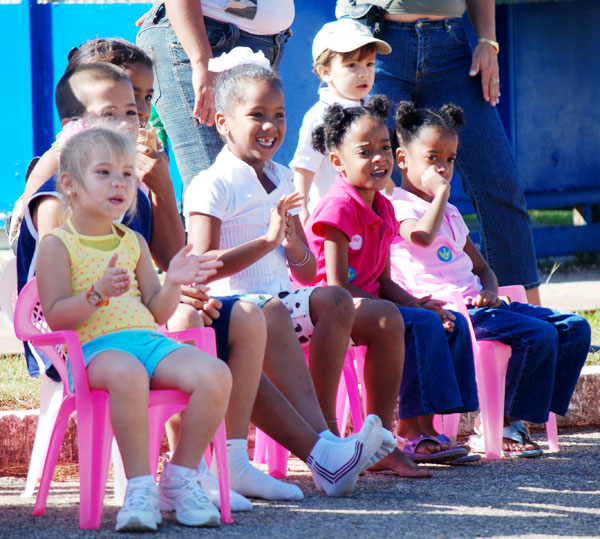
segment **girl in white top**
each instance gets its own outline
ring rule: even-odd
[[[224,264],[212,285],[218,292],[258,294],[267,322],[267,349],[265,364],[268,373],[269,363],[285,357],[285,362],[303,364],[302,353],[293,335],[295,330],[301,344],[310,342],[310,369],[322,412],[313,426],[314,430],[333,436],[331,432],[321,430],[324,415],[331,430],[337,435],[335,405],[338,383],[350,335],[358,344],[370,345],[379,323],[361,325],[358,321],[363,309],[354,309],[352,297],[339,287],[315,287],[292,289],[287,266],[295,281],[302,285],[311,282],[315,274],[315,260],[308,248],[296,211],[301,198],[293,192],[290,170],[270,161],[285,135],[285,108],[281,83],[276,74],[266,68],[253,65],[239,65],[221,75],[216,88],[216,126],[227,143],[212,167],[198,175],[191,183],[184,200],[184,210],[187,220],[189,237],[200,253],[216,252]],[[395,344],[400,348],[381,355],[381,363],[389,373],[388,379],[400,378],[403,343]],[[392,467],[402,475],[427,475],[410,463],[393,459]],[[386,431],[386,444],[372,458],[382,459],[396,447],[390,433]],[[292,313],[293,325],[282,312],[281,303],[269,295],[276,295]],[[378,402],[386,401],[384,389],[380,387]],[[397,390],[390,401],[392,415]],[[377,412],[387,416],[383,406]]]
[[[297,191],[305,196],[300,216],[301,221],[304,225],[319,199],[328,191],[338,173],[329,161],[329,157],[315,150],[312,143],[312,134],[316,127],[323,123],[325,112],[329,106],[337,103],[345,107],[355,107],[365,104],[374,82],[376,53],[387,54],[391,52],[391,48],[387,43],[372,36],[367,27],[351,19],[340,19],[324,25],[315,36],[312,49],[314,71],[327,86],[319,90],[319,101],[305,114],[300,131],[298,145],[290,166],[294,171],[294,183]]]
[[[214,252],[224,263],[213,284],[218,291],[225,287],[232,292],[251,294],[262,307],[267,323],[267,347],[264,364],[264,374],[273,376],[273,383],[267,380],[260,387],[253,418],[262,416],[263,423],[258,425],[307,463],[317,486],[332,496],[350,495],[360,472],[381,447],[383,439],[381,422],[377,416],[369,416],[357,439],[341,440],[329,430],[316,397],[333,400],[320,403],[335,409],[335,394],[354,317],[352,298],[340,288],[310,288],[293,290],[287,272],[286,260],[296,280],[309,283],[315,272],[315,261],[307,246],[298,218],[291,215],[301,199],[293,190],[291,179],[285,168],[269,161],[285,135],[285,108],[280,79],[266,66],[247,64],[237,66],[222,73],[217,82],[215,125],[227,143],[213,166],[196,177],[186,192],[184,202],[189,238],[194,243],[197,253]],[[318,364],[321,375],[313,386],[299,342],[311,341],[311,370]],[[277,363],[287,363],[289,375],[277,374]],[[298,313],[292,325],[287,306]],[[261,61],[250,53],[248,59],[255,62]]]
[[[231,389],[231,376],[225,364],[192,346],[180,345],[154,330],[158,324],[164,324],[178,306],[181,284],[204,281],[220,264],[210,257],[188,256],[192,247],[184,247],[171,260],[163,286],[158,280],[147,245],[141,235],[123,226],[117,227],[112,223],[135,204],[135,144],[125,136],[110,129],[92,128],[72,137],[61,151],[58,186],[71,214],[67,224],[45,237],[37,255],[37,275],[40,301],[48,324],[54,330],[77,329],[83,344],[82,348],[90,388],[109,391],[112,425],[121,453],[128,482],[124,504],[117,516],[116,531],[154,531],[162,520],[159,509],[175,510],[179,523],[194,526],[218,526],[219,514],[200,487],[196,467],[225,413]],[[191,396],[183,417],[179,442],[161,477],[160,495],[150,470],[148,455],[148,407],[149,389],[180,389]],[[101,335],[87,324],[104,328]]]

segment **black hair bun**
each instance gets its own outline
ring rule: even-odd
[[[391,103],[385,95],[374,95],[368,100],[367,107],[374,116],[384,119],[388,117],[391,107]]]
[[[465,120],[464,113],[462,108],[451,103],[449,103],[442,106],[440,110],[440,114],[446,118],[448,122],[448,124],[457,127],[461,126],[465,124]]]
[[[410,101],[401,101],[396,108],[395,115],[395,121],[397,126],[406,129],[410,129],[418,123],[421,117],[421,115],[417,109],[414,102]]]
[[[324,117],[324,123],[329,126],[335,130],[344,124],[346,120],[344,109],[340,104],[336,103],[327,108]]]
[[[325,154],[327,150],[326,145],[326,140],[325,125],[319,125],[313,130],[311,138],[312,147],[317,151],[321,153],[321,154]]]

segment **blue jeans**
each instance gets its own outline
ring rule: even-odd
[[[439,413],[467,412],[478,409],[478,403],[471,342],[469,330],[466,319],[458,313],[454,313],[456,317],[454,330],[449,333],[445,331],[438,316],[430,310],[402,307],[398,307],[404,319],[405,329],[405,358],[403,375],[400,389],[399,418],[403,419]]]
[[[137,36],[137,44],[145,50],[154,61],[154,94],[153,103],[169,137],[183,184],[184,192],[191,181],[198,173],[211,165],[223,146],[223,142],[214,126],[209,127],[197,123],[192,114],[194,106],[194,92],[192,82],[192,69],[189,59],[170,24],[163,4],[159,3],[155,4],[146,19]],[[215,57],[238,46],[251,47],[255,52],[261,50],[270,61],[274,68],[278,67],[285,43],[291,34],[287,31],[271,36],[257,36],[242,31],[235,25],[205,18],[206,31]]]
[[[506,381],[505,416],[539,423],[547,422],[549,411],[562,415],[566,414],[571,397],[588,352],[591,338],[590,326],[585,319],[577,315],[522,303],[503,304],[497,308],[484,307],[480,308],[469,306],[468,310],[478,340],[496,340],[512,347],[512,353],[507,370]]]
[[[530,218],[526,211],[525,201],[514,157],[497,111],[483,100],[480,77],[469,77],[472,54],[462,23],[462,18],[437,21],[422,20],[410,23],[386,21],[382,38],[391,45],[393,52],[388,55],[377,55],[375,84],[372,93],[384,94],[396,104],[402,100],[414,101],[418,107],[437,108],[451,102],[464,108],[466,124],[460,128],[460,142],[456,166],[465,190],[478,214],[481,226],[482,252],[497,276],[500,285],[521,284],[527,289],[538,287],[540,282],[537,270]]]

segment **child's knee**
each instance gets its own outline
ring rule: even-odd
[[[175,312],[168,321],[168,329],[171,331],[179,331],[196,328],[204,327],[204,325],[201,314],[191,305],[180,303]]]
[[[568,327],[567,332],[569,333],[570,337],[573,342],[581,342],[588,343],[588,347],[591,340],[591,329],[590,325],[586,319],[581,316],[577,315],[573,315],[568,322]]]
[[[243,340],[250,338],[256,339],[258,337],[266,335],[266,323],[265,316],[261,308],[251,303],[243,301],[237,301],[232,308],[230,321],[229,334],[229,342],[233,343],[239,340]]]
[[[291,317],[288,309],[278,298],[272,298],[261,308],[265,317],[267,331],[271,332],[275,328],[283,325],[292,327]]]
[[[343,288],[338,286],[317,287],[310,297],[310,312],[313,323],[317,323],[321,314],[325,315],[327,320],[336,320],[345,324],[351,327],[355,316],[355,311],[353,299],[349,292]]]
[[[380,312],[379,321],[379,326],[384,333],[396,335],[403,339],[405,327],[404,326],[404,320],[401,313],[394,304],[388,301],[378,301],[379,305],[377,307]]]
[[[150,384],[150,379],[145,367],[142,364],[142,363],[134,358],[130,361],[114,362],[112,371],[110,374],[110,390],[123,390],[132,393],[147,392]]]
[[[232,376],[227,364],[217,358],[203,354],[202,357],[198,357],[199,363],[198,368],[189,373],[190,377],[193,381],[193,386],[196,391],[200,390],[204,398],[211,401],[218,402],[223,400],[228,401],[232,386]]]

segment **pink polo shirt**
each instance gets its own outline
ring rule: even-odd
[[[460,213],[456,207],[448,202],[439,233],[430,246],[426,247],[415,245],[398,236],[398,241],[393,244],[390,251],[392,279],[412,294],[418,297],[430,294],[439,299],[445,299],[451,290],[459,290],[467,302],[478,294],[482,288],[479,278],[472,273],[473,267],[470,257],[463,251],[469,231]],[[407,219],[420,219],[429,207],[430,203],[401,188],[395,188],[392,195],[392,202],[396,217],[400,223]]]
[[[332,226],[342,231],[349,238],[348,253],[348,276],[351,283],[369,293],[375,295],[379,293],[379,278],[387,262],[390,244],[397,237],[399,225],[395,218],[392,204],[377,191],[373,204],[375,212],[366,204],[355,190],[338,175],[334,183],[326,194],[318,203],[305,228],[308,243],[317,261],[317,274],[312,284],[323,286],[327,284],[324,248],[323,223]]]

